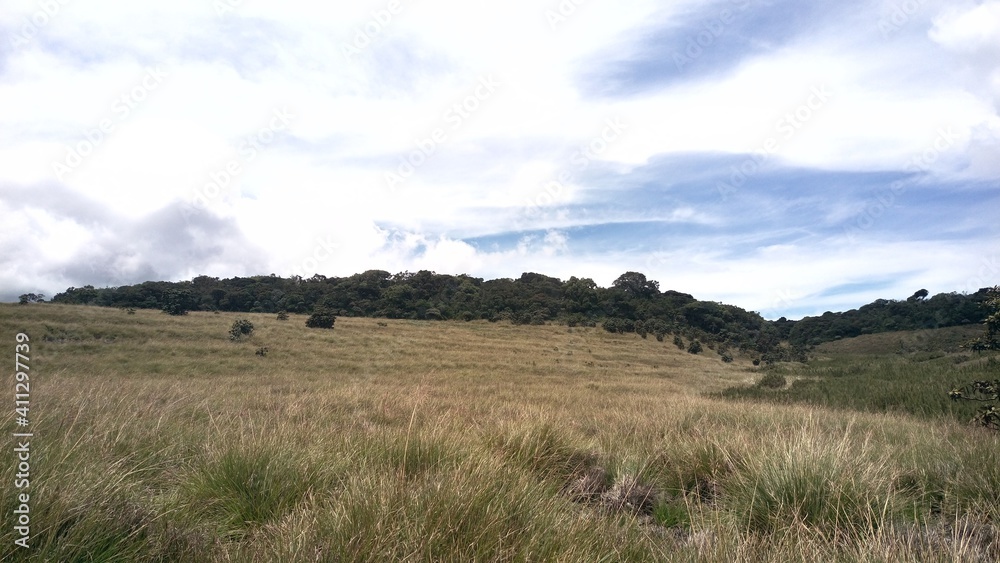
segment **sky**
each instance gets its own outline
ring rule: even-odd
[[[373,268],[395,272],[424,270],[494,279],[535,272],[561,278],[589,277],[605,288],[625,271],[640,271],[666,288],[756,311],[771,319],[845,310],[882,298],[905,299],[917,290],[971,292],[1000,282],[1000,0],[690,1],[602,0],[393,0],[334,2],[223,0],[124,3],[101,0],[5,0],[0,24],[0,302],[30,291],[51,296],[69,287],[126,285],[145,281],[257,275],[346,276]]]

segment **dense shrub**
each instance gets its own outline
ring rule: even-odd
[[[776,373],[768,373],[759,380],[757,384],[758,387],[770,389],[777,389],[784,388],[786,384],[786,380],[783,375]]]
[[[255,328],[249,320],[241,319],[234,322],[229,331],[229,338],[233,341],[238,341],[244,336],[251,337]]]
[[[693,340],[688,347],[687,351],[692,354],[696,354],[700,353],[703,349],[702,344],[697,340]]]
[[[44,302],[44,294],[27,293],[19,296],[19,304],[37,303]]]
[[[320,308],[315,310],[306,321],[306,326],[310,328],[316,328],[333,329],[336,319],[336,315],[330,309]]]
[[[632,320],[623,318],[612,317],[605,319],[602,325],[605,330],[609,332],[622,334],[636,331],[636,323]]]

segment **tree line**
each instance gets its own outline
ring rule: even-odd
[[[972,294],[940,293],[930,297],[926,289],[919,290],[905,300],[881,299],[855,309],[843,312],[825,312],[822,316],[806,317],[798,321],[788,321],[783,318],[775,322],[783,338],[799,345],[812,345],[843,338],[893,331],[920,330],[979,323],[986,319],[987,309],[984,305],[989,297],[991,288],[983,288]]]
[[[659,283],[638,272],[625,272],[606,288],[598,286],[593,279],[572,277],[565,281],[536,273],[524,273],[518,279],[505,278],[490,280],[463,275],[446,275],[424,270],[392,274],[383,270],[372,270],[346,277],[328,277],[318,274],[309,278],[269,276],[221,278],[202,276],[183,282],[152,281],[119,287],[72,287],[52,298],[53,302],[128,308],[161,309],[174,314],[190,310],[274,313],[282,311],[305,314],[320,309],[332,311],[339,316],[426,320],[484,320],[528,324],[562,323],[572,326],[602,326],[611,332],[651,334],[661,340],[668,333],[713,345],[719,343],[723,352],[731,348],[779,359],[788,353],[781,348],[779,329],[758,314],[732,305],[698,300],[688,294],[670,290],[660,291]]]
[[[683,337],[759,355],[764,361],[802,358],[807,347],[831,340],[888,331],[925,329],[984,322],[988,287],[974,294],[942,293],[930,297],[923,288],[904,300],[880,299],[857,309],[794,320],[767,321],[758,314],[732,305],[698,300],[688,294],[670,290],[661,291],[659,283],[638,272],[625,272],[605,289],[589,278],[572,277],[565,281],[537,273],[524,273],[518,278],[485,279],[464,275],[440,274],[425,270],[392,274],[383,270],[371,270],[346,277],[328,277],[318,274],[309,278],[269,276],[221,278],[204,276],[181,282],[152,281],[117,287],[72,287],[52,298],[54,302],[129,308],[153,308],[175,313],[191,310],[271,313],[282,312],[309,314],[321,308],[339,316],[426,320],[486,320],[526,324],[563,323],[573,326],[602,326],[610,332],[651,334],[661,340],[667,333]]]

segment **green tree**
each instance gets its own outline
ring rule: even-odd
[[[994,286],[987,294],[987,298],[982,302],[982,307],[986,309],[986,317],[984,321],[985,334],[982,336],[971,341],[967,346],[974,351],[981,352],[989,350],[1000,350],[1000,286]]]
[[[992,381],[975,381],[961,388],[954,389],[948,394],[952,400],[963,400],[987,403],[980,407],[972,421],[994,430],[1000,430],[1000,411],[998,411],[996,401],[1000,400],[1000,380]]]
[[[189,310],[193,308],[195,304],[195,296],[192,291],[185,289],[171,289],[163,292],[163,304],[162,311],[171,315],[179,316],[187,314]]]
[[[44,294],[27,293],[19,296],[19,304],[24,304],[40,302],[44,302]]]
[[[618,277],[613,283],[613,287],[620,290],[633,297],[642,298],[648,298],[659,294],[659,282],[648,280],[644,274],[637,272],[629,271]]]
[[[321,307],[315,310],[306,321],[306,326],[310,328],[314,328],[333,329],[336,319],[334,312],[330,309]]]
[[[1000,431],[1000,412],[996,403],[1000,398],[1000,379],[991,381],[975,381],[960,388],[955,388],[948,394],[952,400],[965,400],[986,403],[978,409],[973,421],[985,427]],[[987,292],[987,297],[981,305],[986,308],[985,335],[972,341],[968,347],[979,352],[987,350],[1000,350],[1000,292],[1000,286],[995,286]]]

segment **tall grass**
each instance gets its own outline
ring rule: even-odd
[[[741,385],[732,387],[720,393],[721,397],[760,400],[777,403],[803,403],[826,407],[866,411],[903,413],[925,418],[943,417],[961,421],[969,421],[975,413],[977,406],[966,402],[955,402],[949,399],[948,390],[975,380],[991,380],[1000,378],[1000,360],[989,357],[967,361],[967,356],[941,355],[933,359],[888,354],[884,356],[842,356],[817,360],[807,365],[776,365],[763,370],[762,378],[781,377],[794,380],[787,389],[775,391],[764,385]]]
[[[227,340],[232,317],[195,313],[181,319],[145,310],[129,316],[116,310],[48,305],[0,307],[0,340],[26,330],[32,338],[32,549],[15,548],[11,526],[0,527],[0,561],[85,561],[991,561],[1000,559],[997,522],[1000,517],[1000,439],[953,418],[842,405],[834,409],[798,402],[784,404],[704,396],[760,377],[744,360],[728,364],[639,337],[566,327],[389,321],[383,328],[370,319],[339,319],[335,331],[308,331],[301,316],[282,323],[264,315],[246,315],[257,328],[246,343]],[[789,369],[790,392],[803,377],[848,382],[874,372],[905,375],[904,364],[846,360]],[[0,462],[0,482],[13,483],[13,457]],[[15,507],[11,488],[0,497],[6,519]],[[929,377],[934,362],[913,363]],[[265,358],[253,354],[263,344],[271,350]],[[0,418],[11,429],[12,412]]]

